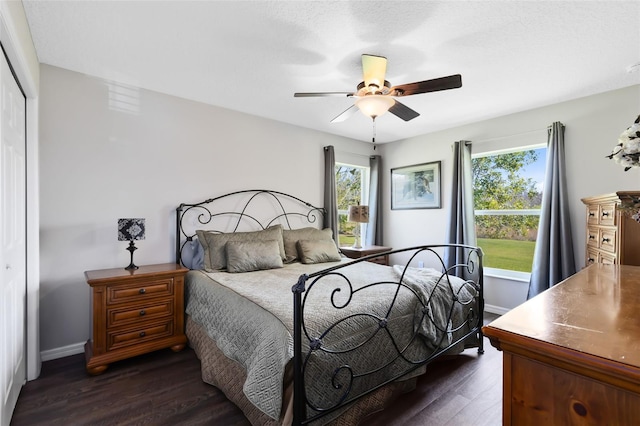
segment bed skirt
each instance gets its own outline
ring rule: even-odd
[[[201,363],[201,371],[203,381],[214,386],[222,391],[230,401],[234,403],[244,414],[252,425],[270,426],[281,425],[291,425],[293,417],[293,378],[290,365],[286,368],[283,395],[283,406],[280,419],[276,421],[261,411],[250,402],[243,393],[243,385],[246,379],[246,373],[243,367],[236,361],[226,357],[217,346],[215,341],[208,336],[204,327],[194,321],[187,314],[186,321],[186,332],[189,344],[194,350]],[[417,377],[392,383],[385,386],[358,400],[351,405],[338,417],[326,423],[314,422],[313,425],[327,424],[334,426],[350,426],[357,425],[368,416],[383,409],[399,396],[415,388]]]

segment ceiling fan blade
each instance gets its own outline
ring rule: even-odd
[[[366,87],[373,85],[377,86],[378,90],[384,87],[387,62],[386,57],[364,54],[362,56],[363,79]]]
[[[296,92],[293,97],[350,97],[355,94],[352,92]]]
[[[434,79],[418,82],[395,86],[390,89],[390,93],[394,96],[405,96],[424,93],[458,88],[462,86],[461,74],[457,74],[449,76]]]
[[[335,123],[344,121],[353,115],[358,109],[354,104],[347,109],[333,119],[332,118],[331,123]]]
[[[412,120],[420,115],[419,113],[396,100],[394,105],[387,111],[406,121]]]

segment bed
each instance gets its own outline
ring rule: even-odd
[[[482,253],[479,248],[460,245],[428,245],[390,251],[391,259],[403,259],[401,265],[384,266],[367,261],[380,254],[355,260],[342,258],[329,230],[322,229],[324,210],[291,195],[269,190],[239,191],[191,204],[181,203],[176,212],[176,259],[191,269],[185,280],[186,334],[201,362],[203,380],[217,387],[242,410],[252,424],[269,425],[292,424],[355,424],[368,415],[383,408],[400,394],[413,388],[416,379],[434,359],[475,347],[482,353]],[[461,261],[454,265],[444,265],[443,250],[454,250]]]

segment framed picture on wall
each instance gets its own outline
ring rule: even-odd
[[[441,208],[441,180],[440,175],[441,161],[420,164],[391,169],[391,207],[394,210],[405,209],[418,209]]]

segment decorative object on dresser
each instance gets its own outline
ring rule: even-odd
[[[130,270],[139,268],[133,262],[133,252],[138,249],[134,244],[134,240],[145,240],[145,218],[127,218],[127,219],[118,219],[118,241],[129,241],[130,243],[127,249],[130,253],[131,260],[129,265],[124,269]]]
[[[105,371],[110,363],[137,355],[169,347],[176,352],[183,349],[187,341],[184,331],[184,276],[188,270],[175,263],[142,266],[136,269],[127,270],[120,268],[85,271],[86,282],[91,286],[92,314],[92,337],[85,345],[86,368],[88,373],[96,375]]]
[[[368,206],[362,205],[356,205],[354,206],[349,206],[348,213],[348,221],[356,223],[354,230],[355,239],[352,247],[357,249],[362,247],[360,243],[360,223],[368,223],[369,219],[369,213]]]
[[[561,283],[545,291],[510,311],[483,328],[484,333],[495,347],[503,352],[503,425],[585,425],[589,424],[626,425],[637,424],[640,417],[640,324],[637,320],[637,312],[640,301],[640,267],[625,265],[608,265],[596,264],[582,270]]]
[[[582,202],[587,206],[586,266],[595,263],[634,265],[640,266],[640,224],[633,218],[638,211],[636,205],[640,199],[640,191],[619,191],[615,193],[583,198]]]
[[[618,143],[614,148],[611,154],[606,157],[612,159],[617,163],[625,167],[625,171],[629,170],[633,167],[640,167],[640,114],[631,126],[629,127],[619,136]]]
[[[358,248],[352,247],[340,247],[340,251],[347,257],[353,259],[359,259],[365,257],[383,253],[391,251],[393,249],[389,247],[371,245]],[[388,254],[385,254],[378,256],[367,259],[370,263],[371,262],[383,265],[389,265],[389,258]]]

